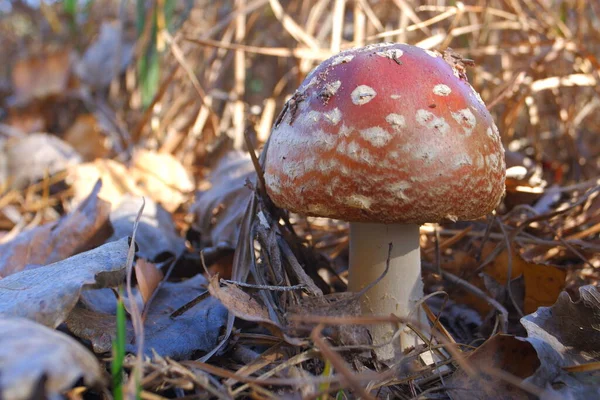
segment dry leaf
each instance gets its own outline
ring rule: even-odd
[[[86,386],[95,386],[105,382],[97,358],[83,346],[70,337],[64,334],[23,318],[0,318],[0,398],[14,400],[40,398],[61,398],[60,394],[72,387],[81,377]]]
[[[25,268],[28,264],[43,265],[59,261],[79,252],[92,248],[104,242],[112,232],[109,220],[110,205],[97,197],[102,183],[97,182],[89,196],[77,209],[61,218],[60,220],[22,232],[13,239],[6,243],[0,245],[0,276],[8,276]]]
[[[110,150],[107,145],[108,139],[99,122],[93,114],[80,114],[66,132],[63,138],[68,143],[78,152],[85,161],[90,161],[107,156]]]
[[[119,284],[124,278],[125,263],[129,246],[127,237],[118,241],[109,243],[97,248],[56,263],[45,266],[19,272],[0,280],[0,315],[24,317],[54,328],[62,322],[77,303],[82,290],[90,288],[113,287]]]
[[[173,257],[179,257],[185,250],[185,241],[177,233],[171,215],[158,204],[151,199],[146,199],[143,213],[139,220],[136,236],[136,241],[139,256],[153,262],[160,262]],[[131,234],[139,210],[142,204],[142,197],[136,197],[129,195],[124,195],[120,204],[110,213],[110,219],[114,230],[113,241]]]
[[[458,370],[449,380],[446,385],[450,390],[451,397],[456,400],[507,400],[520,399],[527,400],[531,398],[528,393],[506,382],[489,370],[493,368],[510,374],[522,380],[534,374],[540,365],[540,361],[532,345],[521,339],[508,335],[497,335],[490,338],[467,357],[467,361],[479,376],[471,377],[462,370]]]
[[[194,185],[190,176],[181,163],[169,154],[139,150],[134,154],[132,165],[128,167],[116,161],[108,159],[98,159],[91,163],[82,164],[70,169],[67,180],[72,184],[75,192],[75,203],[89,188],[91,180],[102,179],[105,185],[99,196],[110,202],[114,207],[120,203],[125,194],[148,197],[161,204],[167,211],[172,212],[185,202],[194,189]]]
[[[73,203],[77,204],[83,200],[88,194],[97,180],[101,179],[103,183],[99,197],[108,202],[114,207],[121,203],[123,195],[127,193],[138,196],[144,196],[144,191],[140,188],[138,188],[136,182],[129,172],[127,167],[120,162],[109,159],[98,159],[93,162],[76,165],[72,167],[68,170],[67,182],[71,185],[74,191]]]
[[[75,66],[75,72],[83,82],[95,88],[103,88],[109,85],[114,78],[121,72],[122,72],[131,61],[133,53],[133,45],[130,43],[124,43],[119,23],[115,22],[103,22],[100,28],[100,32],[97,38],[86,50],[82,58]]]
[[[68,87],[71,75],[72,55],[69,49],[49,54],[41,54],[18,61],[14,66],[12,70],[12,80],[14,92],[14,97],[13,102],[20,105],[25,104],[35,99],[40,99],[54,95],[63,95]]]
[[[43,178],[48,174],[52,175],[58,172],[65,170],[74,165],[81,163],[81,156],[67,143],[55,136],[43,133],[34,133],[22,137],[9,139],[4,145],[3,154],[6,158],[7,174],[6,178],[10,181],[13,187],[21,189]]]
[[[555,302],[564,286],[566,277],[566,270],[552,265],[538,264],[524,260],[521,256],[518,248],[512,247],[512,263],[511,280],[523,275],[525,280],[525,287],[524,310],[526,314],[534,312],[538,307],[551,305]],[[503,250],[484,271],[502,285],[506,285],[506,281],[508,276],[508,252]],[[482,252],[482,259],[485,259],[491,252],[496,245],[489,243],[484,248]]]
[[[197,199],[191,209],[195,216],[193,228],[201,234],[204,247],[217,246],[235,248],[237,241],[240,224],[252,192],[245,184],[247,180],[253,181],[255,177],[255,171],[249,156],[244,152],[233,151],[226,154],[215,167],[208,178],[212,187],[198,194]]]
[[[533,345],[542,364],[534,376],[527,380],[541,387],[547,387],[548,395],[552,394],[559,398],[572,399],[591,399],[600,397],[600,388],[598,384],[600,377],[600,372],[566,373],[563,368],[587,363],[600,361],[600,293],[596,287],[590,285],[579,288],[580,300],[573,302],[566,292],[562,292],[553,307],[541,307],[534,313],[521,318],[521,322],[527,331],[528,335],[527,341]]]
[[[146,303],[163,278],[163,274],[157,267],[157,266],[141,258],[135,262],[135,275],[139,291],[140,292],[144,303]]]
[[[218,299],[225,307],[237,317],[249,321],[266,323],[270,325],[274,325],[269,316],[268,310],[256,300],[238,287],[234,285],[225,283],[224,288],[220,286],[218,276],[214,275],[210,279],[208,288],[211,295]]]
[[[131,173],[149,196],[162,205],[167,211],[172,212],[176,210],[188,197],[194,191],[194,184],[190,175],[181,163],[173,155],[166,153],[160,153],[143,150],[137,150],[133,156],[133,161]]]
[[[199,352],[208,352],[216,346],[220,332],[226,322],[227,310],[215,299],[209,296],[176,317],[170,316],[173,312],[206,292],[206,279],[200,274],[183,282],[165,282],[160,288],[151,305],[145,324],[145,353],[151,355],[153,349],[160,356],[178,359],[186,359]],[[102,308],[106,309],[106,303],[113,302],[110,313],[92,309],[85,309],[79,306],[75,308],[66,321],[69,330],[79,337],[89,340],[97,353],[109,352],[116,331],[114,314],[116,302],[112,293],[100,290],[89,291],[112,297],[102,300]],[[134,338],[133,328],[128,320],[128,338]],[[128,346],[128,351],[135,352],[135,344]]]

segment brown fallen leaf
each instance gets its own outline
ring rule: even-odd
[[[70,50],[68,49],[47,54],[40,54],[19,60],[14,66],[12,70],[12,82],[14,90],[14,96],[13,103],[21,105],[25,104],[35,99],[41,99],[50,96],[63,94],[70,85],[73,56]]]
[[[494,374],[493,370],[499,370],[512,375],[520,381],[534,374],[541,364],[532,345],[526,341],[510,335],[494,335],[469,355],[466,360],[478,374],[476,377],[471,377],[462,370],[455,372],[445,385],[454,400],[509,400],[518,399],[528,400],[532,398],[529,393],[503,380],[498,374]]]
[[[268,310],[256,300],[238,287],[234,285],[226,283],[221,287],[219,283],[219,278],[216,274],[210,278],[208,288],[211,295],[216,298],[231,312],[237,317],[249,321],[266,323],[270,325],[274,325],[269,316]]]
[[[68,143],[80,154],[84,161],[92,161],[96,159],[105,157],[109,154],[110,150],[108,143],[107,135],[97,118],[92,114],[80,114],[64,135],[64,140]]]
[[[70,256],[97,246],[105,241],[112,233],[109,219],[110,205],[97,197],[102,184],[98,181],[86,200],[79,205],[74,211],[66,215],[57,221],[34,228],[23,232],[10,241],[0,245],[0,277],[5,277],[23,270],[28,264],[45,265],[65,259]]]
[[[534,312],[538,307],[551,305],[555,302],[564,287],[567,271],[562,268],[547,264],[539,264],[527,261],[520,255],[519,248],[513,247],[511,252],[512,254],[512,261],[511,280],[523,275],[525,281],[524,312],[527,314]],[[507,280],[509,263],[508,260],[508,253],[505,248],[495,258],[490,265],[483,270],[499,283],[505,285]],[[496,245],[489,243],[484,248],[482,252],[482,259],[485,259],[491,252]]]
[[[81,377],[85,386],[94,386],[102,384],[105,380],[96,357],[83,346],[69,336],[23,318],[0,318],[0,398],[14,400],[38,398],[60,398],[63,391],[70,389]]]
[[[219,300],[224,307],[236,317],[244,320],[258,323],[263,325],[270,330],[277,336],[283,339],[290,344],[300,345],[303,341],[291,337],[286,334],[281,326],[271,319],[268,309],[247,293],[235,284],[224,282],[222,288],[219,283],[219,276],[213,275],[209,281],[208,289],[210,294],[215,298]]]
[[[92,288],[113,287],[121,283],[124,277],[125,264],[129,247],[128,238],[124,238],[118,241],[111,242],[90,251],[73,256],[65,260],[48,265],[15,273],[0,280],[0,315],[24,317],[38,322],[44,325],[54,328],[64,321],[79,299],[82,290]]]
[[[141,258],[136,261],[134,268],[136,280],[138,284],[138,288],[144,302],[145,304],[153,293],[163,278],[162,272],[152,263]]]

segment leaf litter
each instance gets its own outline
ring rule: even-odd
[[[261,397],[346,398],[598,398],[596,341],[598,309],[600,206],[597,78],[598,10],[590,3],[572,10],[566,0],[550,6],[519,0],[509,3],[493,0],[484,7],[443,2],[431,6],[413,2],[310,2],[247,1],[176,4],[171,11],[161,6],[117,10],[98,0],[73,18],[57,4],[16,6],[0,24],[5,44],[0,51],[10,68],[0,74],[0,131],[3,153],[0,162],[0,324],[13,332],[45,332],[34,347],[34,334],[13,336],[19,343],[3,345],[12,363],[0,366],[0,389],[4,395],[17,381],[22,398],[37,394],[93,397],[110,388],[97,371],[107,366],[115,332],[116,291],[129,267],[127,338],[126,372],[131,395],[138,376],[143,398],[193,396],[223,398]],[[356,294],[346,292],[348,231],[345,222],[299,216],[276,208],[265,193],[262,171],[268,131],[303,77],[317,62],[344,48],[384,40],[402,41],[470,59],[462,69],[484,99],[500,128],[508,165],[506,196],[494,215],[484,220],[422,226],[421,235],[425,304],[433,329],[389,316],[361,317]],[[424,344],[408,351],[397,363],[384,363],[374,357],[367,327],[374,323],[406,324],[420,335]],[[50,369],[45,352],[54,344],[60,361]],[[84,349],[62,331],[91,346],[95,355]],[[26,345],[31,357],[13,351]],[[437,365],[423,361],[433,351]],[[146,209],[138,215],[143,196]],[[126,238],[135,234],[135,245]]]

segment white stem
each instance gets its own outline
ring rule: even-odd
[[[419,236],[419,225],[409,224],[394,224],[350,223],[350,249],[349,290],[358,292],[381,276],[385,269],[389,248],[389,242],[393,244],[390,260],[390,268],[386,276],[361,298],[361,307],[364,315],[388,315],[392,313],[399,316],[408,317],[421,323],[426,323],[426,317],[421,307],[417,307],[417,303],[423,298],[423,285],[421,275]],[[376,353],[380,359],[388,360],[394,357],[394,347],[404,350],[419,343],[417,336],[404,326],[399,338],[401,343],[382,347]],[[374,344],[382,344],[390,341],[395,333],[395,327],[391,324],[371,325],[370,329]]]

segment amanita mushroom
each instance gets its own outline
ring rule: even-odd
[[[383,279],[362,297],[362,311],[367,314],[408,316],[422,322],[427,320],[417,306],[423,294],[420,264],[419,227],[422,223],[477,219],[493,211],[503,195],[505,174],[504,151],[496,126],[480,97],[468,83],[460,58],[449,54],[444,55],[405,44],[384,43],[345,51],[323,62],[310,73],[287,104],[274,126],[266,156],[265,179],[268,194],[277,206],[305,215],[334,218],[350,222],[350,257],[349,290],[358,291],[375,280],[384,272],[390,241],[393,245],[389,272]],[[389,342],[395,332],[392,325],[372,327],[371,332],[375,345]],[[400,336],[400,350],[417,344],[416,336],[405,330]],[[377,353],[387,360],[393,356],[393,347],[387,346]]]

